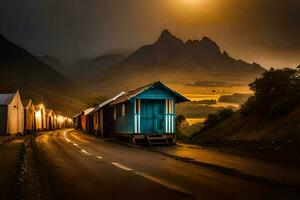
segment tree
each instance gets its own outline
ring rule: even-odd
[[[181,127],[185,122],[186,124],[186,119],[183,115],[179,115],[177,116],[175,122],[176,120],[175,124],[176,122],[176,128],[177,128]]]
[[[273,68],[263,73],[262,77],[256,79],[253,83],[249,84],[251,90],[254,91],[255,96],[247,101],[242,108],[242,113],[248,113],[254,112],[260,114],[264,114],[272,117],[276,117],[281,116],[285,114],[291,110],[295,105],[299,103],[300,97],[300,68],[298,65],[297,69],[292,69],[288,68],[275,70]]]

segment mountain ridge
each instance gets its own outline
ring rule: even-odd
[[[67,114],[73,114],[83,107],[85,96],[89,96],[89,94],[62,75],[56,70],[50,66],[44,63],[23,48],[6,39],[3,35],[0,34],[0,67],[1,71],[0,75],[0,79],[2,83],[0,87],[0,91],[15,91],[19,89],[22,95],[22,97],[31,98],[37,102],[42,102],[51,108],[65,112]],[[71,102],[74,106],[72,107],[68,106]]]
[[[109,84],[112,88],[116,87],[115,82],[121,83],[125,89],[134,88],[136,84],[143,84],[155,81],[160,80],[166,83],[179,81],[192,82],[213,80],[218,81],[230,81],[241,82],[241,84],[246,85],[266,70],[258,64],[254,63],[248,63],[240,59],[233,58],[225,51],[222,52],[218,44],[206,36],[199,40],[190,40],[184,41],[174,35],[167,29],[162,31],[157,40],[151,44],[143,45],[119,63],[98,74],[92,83],[97,85],[97,89],[106,93],[107,89],[103,87]],[[119,79],[119,74],[122,74],[122,79]]]

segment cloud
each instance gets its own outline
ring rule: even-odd
[[[190,12],[188,7],[183,8],[177,3],[181,0],[149,0],[145,1],[139,0],[91,0],[87,1],[77,0],[45,0],[41,1],[31,0],[0,0],[0,32],[13,41],[36,54],[46,54],[53,55],[69,62],[85,57],[92,57],[118,49],[133,49],[143,44],[153,42],[163,28],[169,28],[184,39],[193,38],[200,38],[204,35],[211,37],[219,43],[222,48],[226,50],[235,57],[258,62],[268,66],[275,65],[280,66],[295,65],[300,62],[300,36],[300,2],[295,0],[211,0],[204,4],[195,6]]]

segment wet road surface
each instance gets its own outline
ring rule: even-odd
[[[274,181],[279,182],[285,183],[291,185],[300,185],[300,169],[296,167],[279,166],[271,163],[256,159],[225,152],[219,151],[215,149],[210,149],[195,145],[189,144],[178,144],[177,146],[165,147],[156,147],[152,149],[172,155],[186,158],[203,163],[215,164],[216,165],[235,169],[245,174],[249,174],[254,176],[263,177]]]
[[[75,131],[52,131],[37,137],[35,147],[37,163],[41,176],[42,183],[44,190],[41,197],[52,199],[296,199],[300,197],[286,191],[266,185],[244,180],[230,176],[186,162],[168,157],[155,152],[148,151],[142,148],[138,148],[130,147],[111,142],[104,141]]]

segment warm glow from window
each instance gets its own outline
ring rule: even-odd
[[[35,114],[36,118],[40,119],[41,117],[41,111],[39,111],[35,112]]]
[[[62,116],[58,116],[57,118],[58,122],[63,122],[64,118]]]

